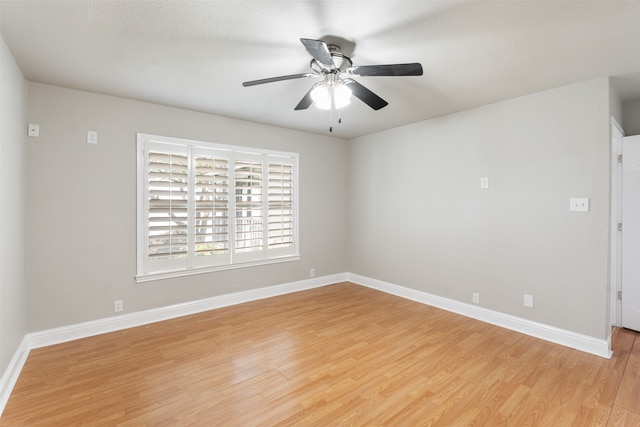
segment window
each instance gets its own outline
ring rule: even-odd
[[[138,134],[138,263],[137,281],[143,281],[211,271],[299,259],[297,231],[297,154],[253,149],[144,134]]]

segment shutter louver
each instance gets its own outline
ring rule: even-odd
[[[195,241],[195,256],[206,256],[228,254],[229,248],[228,231],[229,227],[228,216],[229,209],[228,204],[228,194],[229,180],[227,159],[198,155],[195,159],[195,207],[194,211]]]
[[[262,176],[262,162],[240,161],[235,161],[235,251],[240,253],[243,252],[249,252],[262,250],[263,246],[263,211],[262,205],[263,201]]]
[[[268,163],[268,247],[271,249],[288,247],[293,245],[293,167],[289,164]]]
[[[148,166],[148,242],[149,258],[154,259],[183,258],[187,256],[187,247],[188,239],[187,235],[188,181],[188,157],[183,154],[168,153],[152,151],[149,155]]]

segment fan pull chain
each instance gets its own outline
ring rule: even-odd
[[[330,112],[329,119],[329,131],[332,132],[333,128],[332,123],[333,125],[333,104],[331,108],[329,114]]]
[[[329,123],[330,121],[329,131],[332,132],[333,126],[332,127],[333,121],[333,109],[331,109],[330,112],[330,116]],[[337,109],[338,118],[337,123],[340,124],[342,123],[341,110],[342,109]]]
[[[331,108],[329,112],[330,113],[329,120],[329,131],[332,132],[333,128],[333,108]],[[342,123],[341,110],[342,109],[336,109],[337,115],[338,113],[338,118],[337,123],[340,124]]]
[[[333,125],[333,112],[335,108],[335,101],[333,83],[330,88],[330,98],[331,102],[330,107],[330,124],[329,129],[331,133],[333,129],[332,123]]]

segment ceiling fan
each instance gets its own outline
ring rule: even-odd
[[[352,78],[355,77],[382,76],[419,76],[423,74],[421,63],[353,66],[351,59],[340,52],[338,45],[328,44],[321,40],[301,38],[300,40],[312,57],[310,64],[311,72],[281,76],[243,82],[243,86],[246,87],[275,82],[303,78],[319,78],[323,79],[313,85],[296,106],[294,110],[305,110],[315,103],[318,108],[329,110],[339,110],[350,103],[351,95],[355,96],[373,109],[378,110],[388,105],[386,101]]]

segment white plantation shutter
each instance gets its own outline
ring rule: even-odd
[[[291,164],[275,163],[268,163],[268,245],[270,249],[284,248],[293,246],[293,239],[294,227],[293,220],[294,216],[293,209],[293,168]]]
[[[138,134],[139,183],[138,188],[138,281],[250,265],[299,259],[297,236],[297,202],[296,198],[297,155],[290,153],[259,151],[253,152],[237,147],[142,134]]]
[[[229,182],[228,159],[211,155],[198,154],[194,156],[194,170],[195,174],[194,195],[194,207],[192,211],[194,222],[194,256],[199,257],[226,256],[229,252],[229,196],[228,192]],[[195,264],[211,264],[209,260],[201,261],[196,259]],[[218,260],[223,263],[226,258]]]
[[[262,162],[237,160],[235,163],[235,236],[236,252],[240,253],[258,251],[262,250],[263,246],[264,227],[263,220],[263,178],[262,180],[263,167]]]
[[[174,150],[160,151],[150,151],[148,157],[148,190],[147,194],[148,246],[148,255],[151,260],[165,260],[185,258],[187,254],[188,236],[187,216],[188,192],[188,158],[185,151],[176,146]]]

